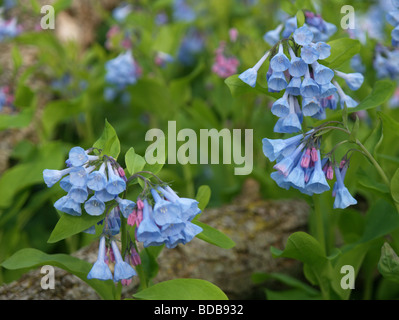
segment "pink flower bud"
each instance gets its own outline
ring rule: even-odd
[[[311,153],[311,157],[313,162],[317,162],[318,160],[318,153],[316,148],[314,147],[312,147]]]

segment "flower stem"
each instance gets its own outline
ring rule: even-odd
[[[390,191],[390,181],[385,173],[379,164],[375,159],[370,153],[364,145],[357,139],[356,138],[356,143],[362,150],[365,155],[369,160],[375,167],[378,172],[386,185],[387,185],[389,189]]]

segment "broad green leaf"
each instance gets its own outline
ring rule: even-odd
[[[392,81],[388,80],[380,80],[376,81],[372,91],[363,101],[361,101],[357,107],[348,109],[349,113],[365,110],[377,107],[381,105],[387,101],[392,95],[396,87],[396,83]]]
[[[132,147],[126,152],[125,157],[125,162],[129,173],[132,175],[135,173],[143,170],[146,164],[146,163],[145,159],[141,156],[135,153],[135,151],[133,147]]]
[[[105,121],[105,127],[103,132],[101,136],[95,143],[93,147],[100,149],[102,149],[102,153],[106,155],[111,156],[116,160],[120,152],[120,143],[117,135],[115,130],[114,129],[109,123],[106,119]]]
[[[235,246],[235,242],[229,238],[229,237],[220,231],[204,223],[200,222],[196,220],[191,221],[204,230],[199,234],[196,237],[202,240],[217,246],[225,249],[229,249]]]
[[[89,280],[87,279],[87,275],[91,269],[92,265],[88,262],[66,254],[47,254],[39,250],[31,248],[26,248],[17,252],[1,264],[2,267],[13,270],[22,269],[33,268],[45,265],[50,265],[61,268],[78,277],[89,285],[104,299],[113,299],[116,294],[116,287],[112,281],[103,281],[95,279]]]
[[[346,38],[342,38],[334,40],[327,43],[331,46],[331,53],[329,57],[321,61],[322,64],[332,69],[335,69],[341,66],[345,62],[349,60],[360,51],[361,46],[359,41],[354,39]]]
[[[55,13],[57,14],[62,11],[68,9],[72,4],[72,0],[58,0],[54,2],[53,5]]]
[[[399,135],[399,122],[395,120],[391,117],[383,112],[379,111],[377,113],[378,115],[382,120],[384,124],[384,128],[389,129],[389,130],[397,135]]]
[[[57,142],[51,142],[36,150],[29,160],[29,162],[18,164],[7,170],[0,178],[0,208],[8,207],[12,204],[15,194],[25,188],[38,184],[44,184],[43,177],[43,169],[60,169],[64,162],[64,148],[62,144]]]
[[[203,211],[206,207],[210,199],[211,195],[211,189],[206,185],[202,185],[204,186],[200,186],[197,192],[196,199],[199,202],[198,207]]]
[[[384,243],[384,244],[381,249],[381,255],[380,259],[378,263],[378,268],[379,272],[383,275],[383,277],[398,284],[399,284],[399,257],[388,243]]]
[[[105,213],[99,216],[91,216],[84,212],[83,211],[82,216],[74,216],[64,213],[62,215],[53,230],[47,242],[50,243],[54,243],[62,240],[79,233],[89,228],[94,225],[98,222],[105,217]]]
[[[22,109],[19,113],[15,114],[0,114],[0,130],[15,128],[23,128],[28,126],[33,118],[34,113],[35,111],[33,107],[29,107],[31,108],[26,108]]]
[[[399,202],[399,169],[397,169],[393,177],[392,176],[391,185],[391,194],[393,198],[396,202]]]
[[[269,92],[268,89],[261,86],[257,83],[255,87],[256,88],[253,88],[245,83],[240,79],[238,78],[238,74],[228,77],[225,81],[226,85],[228,86],[233,97],[237,97],[241,95],[246,93],[251,92],[263,93],[277,99],[281,97],[282,95],[283,94]]]
[[[228,300],[228,298],[223,291],[213,284],[207,281],[199,279],[174,279],[158,283],[133,295],[134,298],[148,300]]]

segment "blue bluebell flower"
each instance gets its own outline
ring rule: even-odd
[[[329,97],[337,92],[337,88],[330,82],[328,83],[320,86],[320,98],[325,98]]]
[[[316,48],[310,45],[306,45],[301,48],[301,57],[305,63],[310,64],[311,64],[318,60],[320,55]]]
[[[286,92],[289,92],[287,93],[294,96],[298,96],[301,94],[300,89],[302,81],[301,77],[292,77],[287,87],[286,88]]]
[[[105,262],[105,254],[106,248],[105,237],[101,237],[99,244],[99,250],[97,260],[90,271],[87,276],[87,280],[88,279],[113,280],[113,276],[111,271],[108,266]]]
[[[353,197],[345,186],[343,182],[343,177],[341,176],[341,172],[339,168],[335,166],[336,181],[336,185],[334,185],[334,193],[335,199],[333,207],[335,208],[339,208],[344,209],[351,205],[357,204],[357,202],[355,198],[353,198]]]
[[[325,85],[329,83],[330,83],[334,76],[334,71],[327,67],[321,64],[320,65],[317,61],[313,63],[312,62],[313,73],[313,77],[317,84],[321,85]]]
[[[302,134],[300,134],[293,137],[285,139],[271,139],[265,138],[262,140],[263,146],[263,152],[270,161],[274,161],[281,156],[286,156],[294,151],[298,146],[300,142],[304,137]]]
[[[69,180],[69,176],[67,176],[62,179],[61,178],[60,185],[60,186],[64,191],[69,192],[72,187],[72,185]]]
[[[273,168],[277,170],[286,177],[287,177],[293,167],[296,165],[298,156],[302,151],[305,145],[306,144],[302,143],[295,149],[295,151],[289,155],[285,157],[280,161],[275,164]]]
[[[335,72],[337,75],[338,76],[345,80],[346,83],[351,90],[358,90],[362,85],[364,80],[364,76],[360,73],[344,73],[337,70],[335,70]]]
[[[339,84],[334,80],[333,79],[333,84],[336,86],[338,95],[339,95],[341,107],[343,109],[345,104],[348,108],[353,108],[357,106],[358,104],[358,102],[356,101],[351,97],[343,92],[343,91]]]
[[[87,183],[88,176],[88,172],[86,168],[84,167],[72,167],[72,171],[71,169],[69,176],[70,178],[69,180],[72,185],[72,186],[79,187],[86,187]]]
[[[289,106],[290,110],[288,115],[284,117],[279,119],[276,123],[274,129],[275,132],[282,133],[295,133],[300,131],[301,130],[301,126],[302,120],[299,113],[300,111],[295,108],[295,101],[297,101],[296,97],[290,96],[289,97]]]
[[[43,172],[43,178],[46,184],[49,188],[56,184],[62,177],[70,173],[72,169],[73,168],[68,168],[61,170],[57,170],[45,169]]]
[[[326,179],[325,174],[322,169],[321,159],[320,154],[320,150],[317,150],[318,158],[314,165],[314,169],[310,178],[305,187],[307,191],[313,193],[320,194],[330,189],[330,187]]]
[[[108,193],[113,195],[117,195],[125,191],[126,187],[126,183],[119,175],[115,173],[113,168],[110,162],[107,162],[108,174],[108,182],[106,186],[106,189]]]
[[[263,37],[264,41],[268,43],[269,45],[274,46],[280,39],[280,34],[282,30],[284,25],[282,24],[280,24],[276,29],[266,32]]]
[[[284,53],[282,43],[279,44],[279,49],[277,54],[273,56],[273,57],[270,62],[270,66],[274,72],[282,72],[287,70],[290,66],[290,62],[289,60]]]
[[[309,68],[306,73],[303,81],[301,85],[301,95],[304,97],[314,97],[319,95],[320,93],[320,89],[319,85],[315,82],[315,80],[310,77]]]
[[[304,188],[305,187],[304,170],[301,165],[301,161],[297,161],[297,163],[286,177],[286,182],[290,183],[292,187],[293,187],[300,190]]]
[[[68,159],[71,165],[77,167],[83,166],[89,159],[89,157],[85,150],[83,148],[79,147],[74,147],[70,150],[69,155],[69,159]]]
[[[289,38],[292,33],[297,29],[297,21],[296,16],[295,16],[286,20],[284,24],[284,29],[282,35],[283,38]]]
[[[288,99],[288,95],[289,93],[287,89],[283,96],[275,101],[272,106],[271,111],[273,114],[279,117],[284,117],[288,115],[290,111],[289,103]]]
[[[123,22],[126,18],[133,10],[133,8],[131,4],[123,3],[117,7],[112,11],[112,15],[115,20],[119,22]]]
[[[72,199],[71,196],[67,195],[59,199],[54,203],[54,207],[58,210],[65,213],[75,216],[81,216],[82,212],[81,211],[81,205]]]
[[[322,60],[327,58],[330,56],[331,52],[331,46],[324,42],[318,42],[315,44],[311,44],[312,47],[315,48],[319,55],[319,57],[318,59]]]
[[[95,195],[85,202],[84,207],[86,211],[89,215],[96,216],[102,215],[105,210],[105,203],[96,197],[96,195]]]
[[[397,42],[399,41],[399,25],[397,26],[392,30],[391,35],[393,40]]]
[[[22,27],[17,23],[17,19],[15,17],[9,20],[4,20],[0,18],[0,42],[1,42],[7,39],[14,38],[19,35],[22,31]]]
[[[305,117],[306,116],[313,116],[319,112],[320,110],[320,105],[319,100],[315,97],[303,97],[302,104],[302,111]]]
[[[268,81],[268,88],[273,91],[278,92],[285,89],[286,88],[288,84],[285,76],[283,72],[279,72],[273,71],[273,72]]]
[[[83,203],[87,200],[88,196],[88,192],[87,188],[72,186],[68,193],[68,194],[75,202],[79,203]]]
[[[248,69],[239,75],[239,78],[245,83],[252,87],[254,87],[256,86],[256,82],[257,76],[258,71],[262,65],[269,55],[270,53],[270,51],[269,51],[264,54],[264,55],[256,64],[254,67]]]
[[[309,45],[312,41],[314,36],[312,31],[310,30],[306,24],[303,25],[303,26],[295,30],[293,36],[294,40],[298,45],[305,46]]]
[[[128,85],[132,85],[136,83],[140,75],[140,70],[139,70],[130,50],[126,52],[121,54],[115,58],[107,61],[105,66],[106,70],[106,74],[105,79],[107,83],[117,86],[117,88],[122,89]]]
[[[100,200],[105,203],[106,202],[113,200],[114,200],[117,195],[110,194],[105,188],[103,189],[95,192],[95,194],[96,198]]]
[[[137,228],[136,234],[137,240],[143,243],[144,247],[152,246],[156,246],[164,244],[166,238],[162,236],[159,228],[153,219],[152,214],[152,208],[146,199],[144,199],[143,218],[141,222]]]
[[[122,199],[118,197],[115,198],[115,199],[118,203],[120,210],[121,211],[123,216],[127,219],[132,212],[136,207],[136,203],[130,200],[126,199]]]
[[[196,216],[201,213],[201,209],[198,206],[198,201],[194,199],[188,198],[179,197],[176,193],[170,186],[166,186],[165,189],[158,186],[158,190],[162,192],[166,199],[168,199],[168,200],[176,203],[180,206],[182,211],[180,216],[183,221],[190,221]]]
[[[172,224],[175,225],[181,223],[182,221],[180,217],[181,215],[181,207],[175,203],[161,198],[157,191],[154,189],[151,190],[155,203],[153,209],[153,213],[152,215],[154,220],[157,225],[162,227],[166,225],[167,226]]]
[[[386,17],[387,22],[390,24],[394,27],[397,27],[395,26],[399,25],[399,10],[392,10],[394,11],[387,12]]]
[[[305,75],[308,68],[308,66],[306,62],[301,58],[296,56],[291,47],[288,48],[290,55],[291,59],[291,63],[289,68],[289,72],[291,76],[296,77],[301,77]]]
[[[105,220],[105,224],[103,230],[103,234],[110,236],[110,237],[115,236],[120,232],[121,223],[120,212],[119,207],[114,207],[106,217]]]
[[[111,243],[112,250],[115,258],[114,275],[114,282],[118,282],[124,279],[129,279],[136,275],[136,271],[126,262],[123,259],[116,243],[113,239]]]
[[[106,166],[105,163],[102,163],[98,171],[94,171],[89,174],[88,177],[87,183],[87,187],[94,191],[98,191],[102,190],[106,188],[107,182],[107,177],[105,171]]]

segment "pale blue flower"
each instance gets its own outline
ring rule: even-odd
[[[115,173],[113,168],[110,162],[107,162],[108,174],[108,182],[106,186],[106,189],[108,193],[113,195],[117,195],[126,190],[126,183],[120,176]]]
[[[334,71],[327,67],[321,64],[320,65],[317,61],[312,64],[313,72],[313,77],[317,84],[321,85],[325,85],[329,83],[330,83],[334,76]]]
[[[294,41],[298,44],[302,46],[306,46],[310,44],[312,41],[314,36],[312,31],[310,30],[306,24],[301,27],[295,30],[294,34],[293,35]]]
[[[284,117],[288,115],[290,111],[290,109],[288,99],[288,95],[289,93],[287,89],[282,98],[280,98],[273,103],[271,110],[271,112],[275,115],[279,117]]]
[[[355,91],[359,89],[362,85],[364,80],[364,76],[360,73],[345,73],[335,70],[335,72],[337,75],[338,76],[345,80],[346,83],[350,89]]]
[[[268,88],[273,91],[278,92],[285,89],[287,86],[288,85],[284,74],[283,72],[278,72],[274,71],[270,77],[268,81]]]
[[[303,97],[302,104],[302,111],[305,117],[306,116],[313,116],[318,113],[320,109],[320,105],[318,99],[314,97]]]
[[[313,46],[307,45],[305,46],[303,46],[301,50],[301,57],[305,63],[310,64],[311,64],[318,60],[319,58],[319,53]]]
[[[136,207],[136,203],[130,200],[126,199],[122,199],[118,197],[115,198],[115,199],[118,203],[118,204],[123,216],[127,219],[132,212]]]
[[[245,83],[252,87],[256,87],[256,83],[257,75],[258,71],[262,65],[269,55],[271,51],[267,51],[262,58],[258,61],[254,67],[248,69],[239,75],[239,79],[240,79]]]
[[[330,186],[329,186],[324,173],[322,169],[321,161],[320,150],[317,150],[318,158],[318,159],[315,163],[314,169],[310,178],[305,188],[308,192],[319,194],[320,194],[330,189]]]
[[[344,185],[343,181],[343,177],[341,176],[341,172],[339,168],[335,167],[336,180],[336,184],[334,187],[335,199],[334,203],[333,208],[339,208],[344,209],[351,205],[357,204],[357,203],[356,199],[352,197],[352,196],[348,190]]]
[[[280,34],[283,28],[283,24],[280,24],[276,29],[266,32],[263,37],[264,41],[268,43],[269,45],[274,46],[280,39]]]
[[[283,50],[283,46],[280,42],[278,53],[274,56],[273,57],[270,62],[270,66],[274,72],[282,72],[287,70],[290,66],[290,62],[286,55],[285,55]]]
[[[151,214],[152,208],[148,203],[148,201],[144,198],[143,219],[137,229],[136,234],[137,240],[143,243],[144,247],[152,246],[156,246],[164,244],[166,238],[162,236],[159,228],[156,224]]]
[[[97,260],[90,271],[87,276],[87,280],[88,279],[113,280],[113,276],[111,271],[108,266],[105,262],[105,251],[106,247],[105,242],[105,238],[101,237],[99,244],[99,250]]]
[[[90,199],[85,202],[84,207],[86,211],[89,215],[96,216],[102,215],[105,210],[105,204],[104,202],[100,200],[94,195]]]
[[[59,170],[55,170],[45,169],[43,172],[43,177],[44,181],[49,188],[56,184],[62,177],[70,173],[72,169],[73,168],[65,168],[67,169]]]
[[[308,66],[305,61],[304,62],[302,58],[296,56],[293,51],[291,47],[288,47],[291,59],[291,63],[289,69],[288,69],[291,76],[296,77],[301,77],[305,75],[308,68]]]
[[[294,96],[298,96],[301,94],[300,89],[302,81],[301,77],[292,77],[292,78],[287,87],[286,88],[286,92],[289,92],[287,93]]]
[[[118,282],[124,279],[129,279],[136,275],[136,271],[126,262],[123,259],[121,255],[118,247],[115,241],[111,240],[111,245],[115,259],[114,274],[114,282]]]
[[[301,95],[304,97],[317,97],[320,93],[320,88],[319,86],[310,76],[309,70],[307,70],[307,72],[303,81],[301,85]]]
[[[155,201],[155,205],[154,206],[152,215],[155,222],[158,226],[162,226],[181,223],[182,221],[180,217],[181,213],[181,207],[173,202],[162,199],[156,190],[152,188],[151,192]]]
[[[58,210],[65,213],[75,216],[81,216],[82,212],[81,211],[81,207],[80,203],[75,202],[69,195],[66,195],[61,198],[54,203],[54,207]]]
[[[94,191],[98,191],[102,190],[106,187],[107,183],[107,178],[105,172],[105,163],[103,163],[98,171],[94,171],[89,174],[87,182],[87,186],[92,190]]]

